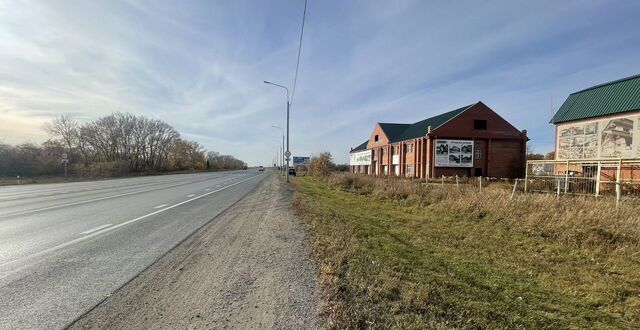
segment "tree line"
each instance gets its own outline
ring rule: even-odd
[[[195,170],[217,170],[246,168],[246,163],[229,155],[222,155],[214,151],[207,152],[198,142],[186,140],[170,125],[163,121],[125,113],[114,113],[86,123],[81,123],[68,116],[60,116],[45,124],[43,128],[51,138],[40,145],[30,143],[13,146],[0,143],[0,176],[24,176],[57,175],[64,171],[61,155],[67,154],[69,173],[81,175],[110,176],[129,173]]]

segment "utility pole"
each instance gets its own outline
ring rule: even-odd
[[[290,161],[291,153],[289,147],[290,140],[289,135],[289,122],[290,106],[290,102],[288,94],[288,89],[287,92],[287,115],[286,124],[287,138],[286,140],[287,146],[285,154],[286,164],[286,181],[289,182],[289,159]]]
[[[267,81],[264,81],[264,83],[276,86],[285,89],[286,93],[286,106],[287,104],[286,111],[286,150],[284,154],[286,162],[285,170],[286,176],[286,182],[289,182],[289,164],[291,153],[289,148],[290,144],[289,126],[290,110],[290,104],[289,91],[287,87]]]

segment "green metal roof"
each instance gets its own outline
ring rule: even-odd
[[[403,132],[399,135],[394,138],[391,142],[403,141],[412,139],[424,136],[427,134],[427,130],[430,125],[433,131],[469,108],[474,105],[472,104],[432,117],[423,120],[412,124]]]
[[[384,131],[385,135],[389,138],[390,142],[394,142],[397,140],[394,140],[412,125],[410,124],[387,123],[379,123],[380,127]]]
[[[433,131],[477,103],[475,103],[432,117],[417,122],[412,124],[384,123],[379,123],[386,136],[388,137],[391,143],[409,140],[420,137],[426,136],[429,125]],[[363,143],[350,152],[355,152],[365,150],[367,149],[368,140]]]
[[[636,75],[630,77],[594,86],[569,95],[569,96],[551,120],[553,124],[608,115],[617,114],[640,109],[640,75]]]
[[[369,140],[367,140],[358,146],[352,149],[351,152],[355,152],[362,151],[367,149],[367,147]]]

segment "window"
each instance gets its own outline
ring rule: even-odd
[[[413,172],[413,165],[406,165],[406,174],[412,174]]]
[[[486,130],[487,128],[487,121],[485,120],[474,120],[474,129],[479,130]]]
[[[379,138],[379,136],[377,135],[374,136],[374,141],[377,142],[378,142]]]
[[[483,157],[483,153],[481,149],[476,149],[475,152],[475,159],[477,160],[481,160]]]
[[[380,152],[380,156],[381,158],[384,157],[385,151],[385,149],[381,149]]]
[[[388,169],[387,165],[384,165],[382,166],[383,172],[384,175],[388,175]]]
[[[413,150],[413,145],[411,144],[405,144],[405,154],[411,153]]]

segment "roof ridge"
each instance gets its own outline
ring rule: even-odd
[[[426,120],[442,115],[444,115],[450,113],[459,111],[460,112],[450,118],[449,119],[438,126],[439,127],[445,124],[453,119],[465,111],[479,103],[481,103],[481,101],[476,101],[478,102],[465,106],[452,110],[446,112],[439,115],[435,116],[425,119]],[[432,127],[432,129],[436,129],[438,127]]]
[[[571,95],[577,94],[580,93],[599,88],[609,85],[610,85],[622,82],[633,79],[640,78],[640,74],[636,74],[628,77],[619,79],[604,83],[592,86],[587,88],[570,94]]]

